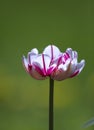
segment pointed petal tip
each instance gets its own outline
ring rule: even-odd
[[[32,49],[32,50],[28,52],[28,55],[33,54],[38,54],[38,52],[37,48],[36,48]]]
[[[82,62],[78,63],[77,68],[77,69],[73,75],[75,75],[71,77],[73,77],[80,74],[83,69],[85,65],[85,60],[84,59],[80,61]]]
[[[85,59],[81,60],[81,62],[80,62],[83,68],[85,65],[85,60],[83,60]]]
[[[37,48],[35,48],[31,50],[32,53],[37,54],[38,54],[38,52]]]
[[[85,64],[85,60],[83,58],[82,62]]]
[[[26,71],[28,72],[28,64],[27,60],[23,54],[22,59],[22,63]]]
[[[71,49],[70,47],[65,50],[67,51],[72,51],[72,47]]]
[[[22,57],[22,62],[24,62],[25,58],[24,54]]]

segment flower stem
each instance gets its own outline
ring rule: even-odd
[[[49,130],[53,130],[53,112],[54,114],[53,109],[53,103],[54,89],[54,80],[50,78],[50,83],[49,88],[50,86],[49,91]]]

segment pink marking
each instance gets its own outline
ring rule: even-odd
[[[65,64],[64,60],[62,63]]]
[[[50,75],[54,70],[56,68],[52,67],[48,69],[47,72],[47,76],[51,76]]]
[[[44,76],[44,74],[42,70],[36,65],[34,64],[35,69],[40,75]]]
[[[44,54],[42,54],[43,66],[44,69],[43,70],[44,75],[46,75],[46,68],[45,63]]]
[[[30,66],[31,64],[30,53],[28,57],[29,62]]]
[[[64,55],[65,62],[68,58],[70,58],[69,54],[66,52]]]
[[[74,77],[75,76],[78,74],[79,74],[79,70],[77,71],[70,76],[70,78]]]
[[[53,45],[51,45],[51,57],[50,66],[52,64],[53,60],[54,56],[53,58]]]
[[[70,58],[70,55],[66,52],[67,57]]]
[[[70,57],[68,53],[66,53],[68,52],[64,53],[62,57],[63,57],[62,63],[65,64],[65,63]]]
[[[32,66],[28,64],[28,71],[30,72],[32,68]]]
[[[74,58],[77,58],[77,54],[74,50]]]
[[[51,59],[52,61],[54,57],[53,56],[53,45],[51,45]]]
[[[62,62],[62,57],[63,56],[59,57],[57,64],[57,68]]]

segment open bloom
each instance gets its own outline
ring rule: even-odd
[[[50,45],[48,46],[44,49],[43,53],[39,54],[37,49],[35,48],[30,51],[27,56],[27,58],[26,59],[24,55],[23,58],[23,64],[27,72],[34,78],[39,80],[44,79],[48,76],[50,76],[52,79],[57,80],[64,80],[64,79],[73,77],[79,74],[82,70],[85,64],[85,60],[81,60],[81,61],[79,64],[77,60],[78,59],[78,55],[76,51],[74,51],[70,48],[67,49],[66,52],[62,53],[59,49],[59,48],[53,45]]]

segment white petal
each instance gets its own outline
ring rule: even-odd
[[[74,73],[77,67],[77,66],[78,65],[73,62],[71,62],[70,67],[70,72],[71,74],[70,75]]]
[[[72,58],[72,48],[67,48],[66,52],[68,53],[71,58]]]
[[[77,75],[81,72],[85,65],[85,60],[81,60],[80,64],[79,62],[75,67],[75,65],[71,65],[71,67],[70,67],[72,71],[70,77],[73,77]]]
[[[52,60],[51,65],[54,64],[58,65],[56,66],[60,65],[61,62],[62,64],[62,56],[59,56],[59,57]]]
[[[78,56],[78,53],[76,51],[72,51],[72,56],[73,60],[75,57],[77,60]]]
[[[32,72],[31,70],[30,75],[34,78],[38,80],[44,80],[46,78],[44,77],[38,72],[33,68],[32,67]]]
[[[85,60],[81,60],[81,62],[77,64],[77,69],[79,70],[79,74],[81,72],[85,65]]]
[[[55,69],[57,66],[57,64],[53,63],[55,64],[50,65],[49,70],[51,68]]]
[[[74,58],[71,62],[76,65],[78,61],[77,62],[77,58]]]
[[[46,74],[47,70],[48,68],[49,70],[49,66],[51,61],[49,56],[42,54],[39,55],[34,59],[33,64],[37,66],[43,71],[44,75]]]
[[[32,63],[38,54],[38,50],[35,48],[30,51],[32,52],[29,52],[27,58],[30,65],[32,65]]]
[[[63,71],[67,71],[68,68],[70,63],[70,59],[68,59],[65,64],[60,64],[58,67],[58,69],[62,69]]]
[[[65,71],[62,69],[58,69],[55,71],[53,71],[52,75],[51,73],[51,78],[58,81],[65,80],[63,79],[69,78],[69,74],[67,69],[67,71]]]
[[[57,58],[61,53],[58,47],[57,47],[53,45],[50,45],[48,46],[44,49],[43,54],[46,54],[50,56],[51,58],[52,59]]]
[[[34,61],[32,64],[33,68],[35,68],[35,66],[41,69],[42,71],[43,67],[42,64],[37,61]]]
[[[71,62],[70,67],[71,73],[74,73],[75,69],[76,71],[77,65],[77,59],[75,57]]]
[[[44,59],[46,70],[47,72],[47,68],[48,70],[51,62],[51,58],[49,56],[45,55],[44,54]]]
[[[25,57],[24,55],[22,59],[22,61],[25,68],[27,72],[28,70],[28,63],[26,58]]]
[[[35,48],[33,49],[32,49],[30,53],[34,54],[38,54],[38,50]]]
[[[76,59],[78,58],[78,53],[77,52],[72,50],[72,48],[68,48],[66,51],[69,55],[71,59],[77,58]]]

